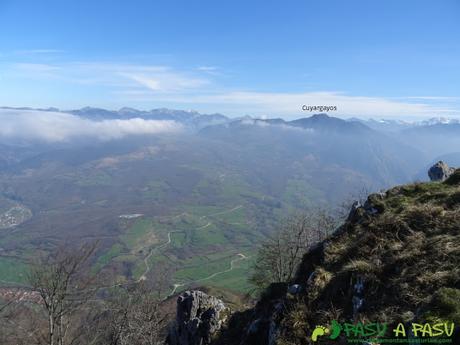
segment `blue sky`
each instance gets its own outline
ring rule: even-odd
[[[335,105],[339,111],[331,115],[371,117],[417,118],[439,116],[460,117],[460,0],[403,0],[241,1],[86,1],[43,1],[0,0],[0,105],[15,106],[74,108],[88,106],[115,108],[126,106],[144,109],[164,107],[222,113],[235,116],[242,115],[296,117],[308,115],[301,111],[302,105]]]

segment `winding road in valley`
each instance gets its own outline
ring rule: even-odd
[[[237,253],[239,254],[236,254],[237,258],[230,261],[230,265],[229,269],[214,273],[204,278],[199,279],[185,283],[177,283],[173,285],[173,289],[169,295],[168,296],[168,297],[174,295],[174,294],[179,287],[181,287],[203,281],[211,279],[221,274],[225,273],[230,272],[235,268],[234,265],[236,262],[248,259],[250,258],[241,253]]]
[[[174,233],[180,233],[184,231],[179,230],[176,230],[168,232],[167,236],[168,238],[167,242],[166,242],[161,245],[150,250],[148,254],[143,260],[146,267],[146,268],[143,274],[135,282],[139,282],[147,279],[147,275],[150,271],[150,266],[148,262],[148,261],[155,251],[157,251],[167,246],[171,243],[171,234]]]
[[[159,246],[152,248],[147,255],[143,260],[145,265],[145,272],[135,281],[138,283],[147,279],[147,276],[151,269],[148,261],[152,256],[156,252],[161,249],[167,247],[171,242],[171,233],[180,233],[184,231],[180,230],[173,230],[168,232],[167,236],[168,240],[164,243]],[[211,279],[218,275],[228,272],[232,271],[234,268],[234,263],[248,258],[243,254],[239,253],[235,255],[239,257],[230,262],[230,268],[226,270],[219,272],[214,273],[207,277],[197,280],[186,283],[180,284],[174,284],[173,289],[170,295],[174,294],[177,288],[181,287],[185,285],[189,285],[197,282],[206,280]],[[231,209],[203,216],[199,219],[203,219],[214,216],[230,213],[244,207],[243,205],[239,205]],[[205,225],[197,228],[194,230],[201,230],[207,228],[213,224],[210,219]],[[189,213],[184,212],[176,216],[172,216],[171,219],[176,219]]]
[[[230,265],[229,269],[211,274],[210,276],[193,281],[190,283],[194,283],[211,279],[218,275],[232,271],[234,268],[234,263],[240,261],[250,258],[241,253],[239,253],[235,255],[239,257],[230,261]]]
[[[231,272],[235,267],[235,263],[250,258],[241,253],[238,253],[236,258],[230,261],[230,266],[228,269],[218,272],[216,272],[204,278],[199,279],[185,283],[177,283],[173,284],[173,289],[170,294],[165,298],[167,298],[174,294],[178,288],[184,286],[211,279],[219,275],[224,273]],[[149,252],[144,258],[143,261],[145,265],[145,269],[142,275],[138,279],[133,282],[138,283],[147,279],[147,276],[151,269],[149,261],[153,254],[159,250],[166,247],[171,244],[172,240],[171,238],[171,234],[176,233],[183,233],[183,230],[173,230],[168,232],[167,237],[167,241],[160,245],[152,248]],[[200,219],[204,219],[210,217],[224,214],[232,212],[243,207],[243,205],[239,205],[231,209],[216,213],[211,214],[206,216],[201,216]],[[100,287],[96,289],[105,288],[111,288],[123,286],[132,283],[132,281],[130,282],[117,283],[109,286]],[[202,226],[195,229],[195,230],[199,230],[207,228],[213,224],[210,219],[206,224]],[[175,219],[188,214],[185,212],[176,216],[168,217],[172,219]]]

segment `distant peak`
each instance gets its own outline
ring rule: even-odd
[[[316,130],[327,131],[339,132],[346,133],[353,133],[367,131],[371,129],[360,122],[348,121],[335,117],[330,116],[324,113],[319,113],[311,116],[288,122],[289,125],[306,128],[311,128]]]
[[[324,113],[318,113],[320,114],[315,114],[310,117],[312,118],[331,118],[328,114]]]
[[[127,107],[123,107],[118,110],[119,113],[139,113],[140,111],[140,110],[133,108]]]

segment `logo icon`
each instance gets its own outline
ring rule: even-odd
[[[317,326],[316,326],[312,333],[311,339],[314,343],[315,342],[318,340],[318,337],[322,336],[329,333],[329,329],[321,325]]]
[[[342,326],[335,320],[332,321],[332,322],[330,339],[333,340],[337,339],[340,334],[342,330]]]
[[[325,335],[330,334],[329,339],[333,340],[337,339],[340,334],[342,330],[342,326],[335,320],[333,320],[331,325],[329,328],[321,325],[316,326],[312,333],[311,339],[314,343],[315,342],[319,339],[317,338]]]

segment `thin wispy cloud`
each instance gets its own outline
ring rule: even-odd
[[[56,54],[60,54],[65,52],[63,50],[55,49],[28,49],[26,50],[21,50],[15,51],[15,54],[22,55],[37,55]]]
[[[151,90],[155,91],[159,91],[162,89],[160,81],[157,79],[146,77],[146,76],[127,73],[122,73],[121,75],[132,80],[133,80],[141,85],[146,87]]]
[[[26,73],[31,76],[43,76],[44,73],[50,76],[57,76],[59,72],[62,68],[58,66],[49,64],[41,63],[16,63],[12,65],[13,70],[21,72]]]
[[[213,72],[218,70],[218,68],[214,66],[201,66],[197,67],[197,70],[207,72]]]
[[[80,63],[55,64],[35,63],[16,63],[11,66],[11,71],[14,75],[15,72],[32,78],[37,77],[49,77],[62,80],[64,82],[86,84],[99,84],[103,86],[108,86],[126,88],[146,88],[152,91],[159,92],[175,92],[183,90],[198,89],[210,84],[210,80],[202,77],[196,76],[191,73],[177,71],[167,66],[124,64],[106,63]]]
[[[460,99],[460,97],[440,96],[410,96],[408,97],[399,97],[399,99],[419,100],[438,101],[459,101]]]
[[[198,71],[212,76],[220,76],[223,74],[220,68],[215,66],[209,66],[203,65],[205,66],[199,66],[195,69]]]
[[[164,72],[160,73],[121,73],[120,75],[132,80],[153,91],[168,92],[174,92],[183,90],[198,89],[209,84],[209,81],[202,79],[189,77],[173,72]]]

